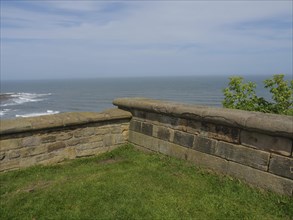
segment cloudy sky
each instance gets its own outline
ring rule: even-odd
[[[62,78],[148,76],[194,75],[263,74],[269,75],[279,73],[292,74],[292,1],[219,1],[118,1],[75,1],[1,0],[1,79],[35,79]]]

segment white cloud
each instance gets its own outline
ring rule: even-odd
[[[288,52],[292,46],[292,28],[276,28],[266,25],[261,28],[253,25],[257,22],[269,22],[273,20],[285,20],[292,15],[292,2],[280,1],[234,1],[191,1],[125,2],[121,5],[107,6],[108,2],[84,1],[73,2],[67,1],[47,1],[43,3],[37,3],[50,8],[46,12],[13,7],[7,7],[1,10],[4,23],[10,19],[11,23],[20,24],[22,28],[13,27],[1,28],[1,37],[7,41],[2,42],[3,50],[5,71],[13,70],[17,72],[16,67],[11,68],[14,54],[30,53],[27,62],[22,62],[19,55],[19,61],[30,69],[29,63],[33,60],[42,60],[43,66],[47,65],[44,60],[50,60],[56,70],[61,69],[65,71],[60,60],[89,69],[102,69],[113,74],[120,69],[130,72],[139,72],[141,67],[145,67],[145,70],[166,73],[184,68],[186,72],[192,72],[192,66],[196,64],[203,69],[229,71],[224,66],[238,66],[243,68],[255,59],[276,60],[275,56],[279,56],[278,60],[288,60],[285,66],[286,70],[292,71],[288,57]],[[264,69],[273,68],[273,63],[261,61]],[[11,43],[8,39],[19,39],[19,43]],[[220,68],[212,68],[209,62]],[[243,24],[252,24],[243,29]],[[265,53],[276,53],[271,55],[265,56]],[[75,69],[68,66],[67,71]],[[25,39],[34,40],[21,42]],[[44,54],[43,58],[38,54]],[[289,58],[293,55],[289,53]]]

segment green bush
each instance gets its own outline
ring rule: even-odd
[[[284,74],[276,74],[270,79],[264,80],[264,87],[268,89],[272,95],[273,102],[266,100],[262,97],[258,97],[255,92],[256,84],[252,82],[244,83],[243,81],[243,77],[238,76],[230,77],[230,81],[228,87],[223,90],[224,95],[225,97],[222,103],[225,108],[240,109],[250,111],[257,111],[267,113],[283,114],[288,115],[293,115],[293,100],[292,96],[293,92],[293,80],[290,81],[284,80]]]

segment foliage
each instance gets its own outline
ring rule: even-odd
[[[222,103],[224,107],[234,109],[240,109],[250,111],[258,111],[266,113],[284,114],[289,115],[293,115],[293,100],[292,96],[293,92],[293,80],[289,81],[284,80],[284,74],[275,74],[272,79],[268,79],[264,81],[264,87],[268,89],[272,95],[273,102],[266,100],[262,97],[258,97],[255,91],[256,83],[251,82],[243,83],[243,78],[239,76],[229,77],[230,81],[228,87],[223,90],[224,95],[225,97]]]
[[[280,196],[273,193],[252,188],[239,181],[223,176],[218,176],[195,167],[187,162],[158,154],[147,154],[136,150],[130,145],[96,157],[74,160],[58,165],[42,167],[38,166],[18,171],[13,171],[0,174],[0,219],[290,219],[293,215],[293,202],[290,197]]]

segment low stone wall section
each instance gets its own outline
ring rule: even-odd
[[[111,109],[100,113],[85,112],[67,113],[29,118],[20,118],[9,120],[5,120],[1,121],[0,132],[1,137],[0,142],[0,171],[5,171],[27,167],[38,164],[52,164],[60,162],[66,159],[71,159],[81,157],[94,155],[111,150],[122,144],[127,143],[129,128],[129,122],[132,115],[128,112],[117,109]]]
[[[292,155],[293,121],[293,117],[236,110],[225,109],[191,105],[140,98],[123,98],[114,100],[114,104],[120,108],[131,112],[133,116],[130,123],[129,141],[137,146],[179,158],[191,161],[197,165],[206,168],[241,179],[253,185],[280,193],[292,196],[293,186],[293,160]]]

